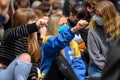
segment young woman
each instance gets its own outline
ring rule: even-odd
[[[75,41],[71,41],[75,36],[75,32],[83,27],[85,27],[87,24],[87,22],[83,20],[80,20],[76,25],[76,26],[71,29],[70,30],[67,24],[66,26],[67,21],[65,17],[59,14],[53,14],[55,15],[51,15],[48,22],[47,33],[45,37],[43,38],[42,51],[42,63],[40,67],[42,73],[40,77],[40,79],[42,78],[44,80],[65,80],[63,79],[72,80],[84,80],[85,78],[85,72],[86,70],[85,65],[81,57],[80,51],[76,42]]]
[[[107,53],[110,47],[112,42],[117,38],[120,32],[120,28],[119,30],[120,24],[120,18],[118,13],[113,3],[109,1],[100,1],[102,2],[98,2],[95,7],[95,14],[90,22],[89,27],[90,29],[88,33],[88,50],[90,58],[90,63],[88,71],[89,76],[92,77],[101,77],[101,74],[105,65],[106,59],[108,54]]]
[[[27,80],[28,77],[31,70],[31,66],[32,66],[31,62],[35,64],[36,63],[40,60],[40,50],[38,41],[36,33],[41,26],[45,26],[46,24],[43,20],[39,20],[35,23],[33,23],[35,19],[35,16],[34,12],[30,9],[19,9],[14,13],[12,21],[12,28],[6,30],[4,34],[3,39],[1,42],[0,51],[0,80]],[[32,68],[33,70],[33,67]]]

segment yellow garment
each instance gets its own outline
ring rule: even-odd
[[[82,42],[78,43],[78,48],[81,49],[79,50],[83,52],[86,48],[85,43],[84,41],[80,41]]]
[[[45,44],[49,37],[50,39],[51,35],[47,35],[49,36],[45,36],[42,41],[43,44]]]
[[[75,53],[76,53],[75,57],[81,57],[81,53],[78,47],[78,45],[76,41],[72,40],[70,43],[70,47],[74,49],[75,49]]]
[[[39,79],[40,80],[41,80],[45,77],[45,73],[41,73],[43,74],[40,74]]]

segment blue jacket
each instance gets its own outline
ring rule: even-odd
[[[47,73],[51,65],[51,63],[52,63],[54,58],[58,55],[59,51],[68,45],[69,45],[69,42],[74,38],[75,34],[76,33],[74,33],[69,29],[66,30],[62,32],[56,36],[52,36],[48,39],[47,39],[45,43],[43,43],[41,47],[42,47],[42,63],[40,67],[41,72],[43,73]],[[44,42],[44,39],[43,40]]]
[[[85,64],[82,58],[81,59],[81,54],[79,49],[78,48],[79,53],[75,50],[75,48],[71,46],[70,48],[70,46],[66,46],[64,49],[64,55],[70,65],[77,76],[79,80],[85,80],[85,75],[86,69]],[[75,45],[74,43],[73,45]],[[77,48],[79,47],[75,47]],[[75,42],[75,41],[74,40],[74,42]],[[76,42],[76,44],[77,44],[77,43]]]
[[[66,53],[66,50],[71,48],[68,46],[71,40],[74,38],[75,35],[76,34],[70,31],[72,30],[68,29],[62,32],[58,35],[56,36],[52,36],[49,38],[44,42],[44,38],[43,40],[42,49],[42,63],[40,67],[40,68],[42,75],[47,73],[54,59],[58,54],[60,50],[64,48],[65,49],[65,53],[67,54],[68,52]],[[67,55],[65,56],[68,58],[66,58],[71,66],[72,66],[73,70],[75,71],[77,76],[81,79],[79,80],[84,80],[83,77],[84,79],[85,67],[84,63],[80,56],[78,58],[74,58],[74,60],[72,60],[70,59],[70,55]],[[73,63],[74,61],[74,65]]]

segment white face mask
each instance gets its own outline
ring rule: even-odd
[[[96,22],[98,25],[103,26],[105,21],[104,19],[95,15],[94,14],[93,18]]]

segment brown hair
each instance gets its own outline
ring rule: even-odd
[[[15,27],[25,24],[30,20],[35,19],[35,14],[33,10],[31,9],[26,9],[28,8],[24,9],[26,8],[22,9],[19,9],[14,13],[12,23],[13,21],[12,26]],[[27,40],[28,38],[28,52],[31,56],[33,60],[38,61],[40,58],[40,49],[39,44],[37,38],[37,34],[35,33],[31,33],[33,34],[28,35]]]
[[[26,8],[30,7],[30,1],[28,0],[14,0],[13,6],[14,4],[14,9],[16,10],[20,8]]]
[[[36,14],[36,18],[43,18],[43,14],[41,10],[37,9],[33,9],[34,13]]]

